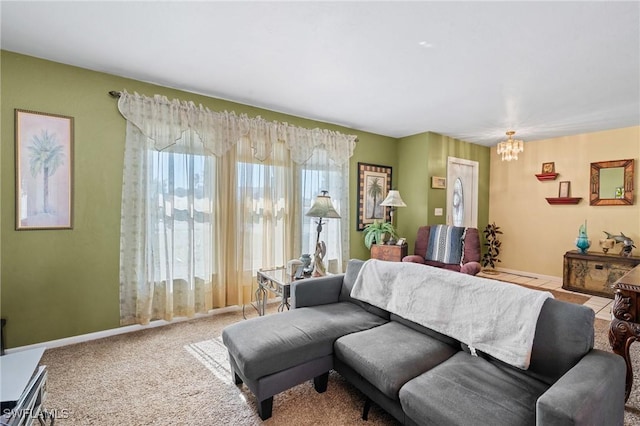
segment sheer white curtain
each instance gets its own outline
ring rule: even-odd
[[[123,197],[121,231],[121,324],[145,323],[155,319],[171,320],[175,316],[192,316],[196,313],[206,313],[212,306],[212,225],[215,220],[212,193],[215,168],[215,157],[207,155],[199,138],[193,131],[185,131],[175,143],[162,151],[156,150],[151,139],[147,137],[135,126],[128,121],[123,184]]]
[[[122,201],[120,270],[121,324],[146,323],[154,319],[171,319],[175,316],[189,316],[215,307],[246,303],[251,297],[251,288],[257,269],[284,265],[288,259],[314,251],[315,223],[304,215],[319,192],[327,189],[343,219],[326,223],[322,238],[327,244],[330,270],[340,271],[348,254],[348,163],[354,149],[356,137],[322,129],[306,129],[229,112],[213,112],[200,106],[159,96],[149,97],[123,92],[117,106],[127,121]]]

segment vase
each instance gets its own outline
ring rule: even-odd
[[[587,253],[587,249],[591,246],[591,242],[588,238],[588,237],[582,235],[578,237],[577,236],[575,244],[580,253],[584,254]]]
[[[303,268],[305,275],[311,274],[312,269],[311,266],[312,259],[310,254],[303,254],[300,258],[303,264]]]

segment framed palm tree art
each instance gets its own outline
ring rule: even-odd
[[[53,229],[71,229],[73,216],[73,152],[74,118],[65,116],[19,109],[15,109],[16,204],[16,230]]]
[[[392,167],[388,166],[363,163],[358,162],[358,181],[357,230],[362,231],[366,225],[378,221],[390,221],[390,213],[380,203],[385,199],[391,187]]]

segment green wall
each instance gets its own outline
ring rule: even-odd
[[[429,133],[404,138],[400,140],[172,89],[8,52],[2,50],[0,60],[0,92],[2,96],[0,123],[2,143],[0,154],[0,314],[9,321],[5,329],[7,348],[15,347],[119,327],[119,247],[121,191],[125,130],[125,121],[117,110],[116,100],[107,95],[110,90],[124,90],[149,95],[157,94],[201,104],[213,110],[230,110],[310,128],[319,127],[358,135],[359,141],[350,162],[350,257],[367,259],[369,254],[362,241],[362,233],[356,230],[357,198],[357,163],[361,162],[391,166],[393,186],[399,189],[408,207],[397,210],[397,224],[401,235],[410,238],[411,252],[417,227],[429,221],[429,206],[440,201],[430,188],[430,175],[444,175],[447,154],[481,162],[479,226],[488,219],[489,149]],[[15,231],[14,108],[68,115],[75,118],[74,175],[74,228],[69,230]]]
[[[117,101],[108,95],[109,90],[124,90],[150,95],[158,94],[202,104],[214,110],[232,110],[252,116],[260,115],[266,119],[282,121],[308,128],[319,127],[358,135],[359,141],[350,163],[350,173],[356,177],[358,161],[385,164],[397,168],[395,139],[234,103],[8,52],[2,50],[0,68],[2,103],[1,107],[0,202],[3,207],[0,220],[0,250],[1,315],[9,321],[5,328],[7,348],[15,347],[119,327],[119,245],[121,192],[125,129],[125,121],[117,110]],[[70,230],[15,231],[14,194],[15,180],[14,157],[14,108],[60,114],[75,117],[74,176],[74,228]],[[368,257],[359,232],[351,231],[351,257]],[[349,191],[351,199],[356,200],[356,178],[352,177]],[[351,223],[356,224],[355,201],[350,212]]]
[[[355,153],[350,162],[350,177],[351,181],[349,191],[349,199],[353,201],[350,206],[350,215],[352,219],[350,223],[350,258],[365,259],[369,259],[371,253],[364,244],[362,232],[357,230],[357,181],[358,175],[357,162],[390,166],[392,167],[392,186],[397,188],[399,164],[397,154],[397,139],[392,139],[392,143],[388,142],[389,138],[378,136],[369,140],[367,144],[359,144]],[[398,223],[397,219],[393,219]]]
[[[413,253],[413,248],[418,227],[425,225],[438,224],[444,224],[446,220],[446,190],[431,188],[431,176],[447,177],[447,157],[455,157],[479,162],[478,227],[482,231],[488,222],[489,198],[490,148],[466,142],[431,132],[427,132],[399,139],[398,156],[401,167],[399,174],[399,188],[404,201],[409,207],[398,210],[398,230],[401,236],[406,236],[409,246],[409,254]],[[444,211],[442,216],[435,216],[434,211],[436,207],[442,207]]]
[[[428,224],[426,215],[430,208],[429,192],[431,172],[427,171],[430,148],[427,132],[399,139],[398,156],[401,167],[398,172],[400,193],[407,207],[397,209],[398,235],[407,239],[409,254],[413,254],[416,234],[419,226]]]

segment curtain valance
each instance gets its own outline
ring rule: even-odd
[[[284,143],[289,150],[293,161],[302,165],[309,159],[316,148],[323,148],[328,154],[330,159],[337,164],[343,164],[352,156],[357,137],[325,129],[307,129],[291,125],[285,122],[268,121],[260,117],[251,118],[245,114],[238,115],[233,111],[215,112],[193,102],[170,100],[164,96],[158,95],[151,97],[123,91],[119,99],[118,108],[122,115],[142,131],[144,135],[153,140],[156,150],[163,150],[177,142],[181,137],[182,133],[190,129],[197,133],[206,149],[216,156],[222,156],[241,139],[249,140],[255,159],[263,161],[271,155],[273,145],[279,142]]]

